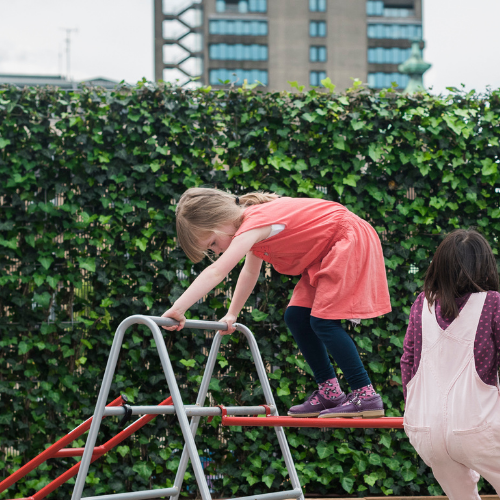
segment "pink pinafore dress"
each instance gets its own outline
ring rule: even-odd
[[[450,500],[480,500],[476,484],[481,474],[500,494],[500,396],[498,382],[496,387],[484,383],[475,371],[474,342],[487,293],[473,293],[458,316],[445,331],[441,329],[435,317],[435,303],[429,312],[428,301],[424,300],[422,315],[422,356],[417,372],[407,387],[408,392],[404,417],[404,426],[411,443],[424,461],[431,468],[437,480]]]
[[[351,212],[339,203],[319,199],[283,197],[267,203],[251,206],[245,209],[243,221],[235,236],[252,229],[277,224],[285,225],[285,229],[275,235],[255,244],[251,250],[253,254],[269,263],[280,273],[288,275],[302,275],[295,288],[289,305],[310,308],[312,316],[324,319],[359,319],[376,317],[391,311],[391,307],[381,243],[377,234],[371,225]]]

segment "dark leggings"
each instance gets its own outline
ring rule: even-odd
[[[354,390],[372,384],[362,363],[354,342],[342,327],[341,320],[323,319],[312,316],[310,308],[291,306],[286,309],[284,319],[305,359],[313,371],[317,383],[321,383],[336,376],[335,372],[328,355],[330,353],[338,366],[342,371],[351,389]]]

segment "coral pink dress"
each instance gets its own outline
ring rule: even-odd
[[[281,223],[286,227],[281,232],[254,245],[251,250],[256,256],[271,264],[278,273],[289,275],[302,275],[295,288],[289,305],[310,308],[313,316],[324,319],[363,319],[376,317],[391,311],[391,307],[381,243],[375,230],[368,223],[337,203],[318,199],[283,197],[267,203],[251,206],[245,209],[243,221],[235,236],[252,229]]]

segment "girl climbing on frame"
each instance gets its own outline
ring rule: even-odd
[[[450,500],[480,500],[476,484],[481,474],[500,494],[500,399],[498,377],[500,361],[500,307],[499,280],[495,258],[487,240],[476,231],[459,229],[449,234],[439,246],[426,273],[423,291],[412,306],[401,362],[402,378],[406,407],[404,417],[405,430],[412,444],[423,460],[432,470],[435,477]]]
[[[352,339],[342,327],[341,319],[359,320],[389,313],[391,308],[381,244],[376,232],[369,224],[338,203],[317,199],[280,197],[274,194],[250,193],[238,197],[220,190],[205,188],[191,188],[183,194],[176,208],[177,237],[180,245],[192,262],[200,262],[208,251],[222,255],[200,274],[191,285],[163,316],[180,321],[178,326],[164,328],[179,331],[185,324],[184,312],[219,284],[246,255],[227,314],[220,321],[228,324],[227,334],[234,332],[233,324],[256,284],[263,260],[271,264],[277,272],[288,275],[301,275],[285,314],[285,320],[314,375],[319,387],[303,403],[292,407],[288,414],[295,417],[380,417],[384,415],[383,401],[372,385]],[[347,397],[340,386],[328,355],[328,350],[344,375],[352,391]]]

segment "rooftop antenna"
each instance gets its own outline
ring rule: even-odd
[[[65,31],[66,31],[66,67],[67,65],[66,72],[66,77],[69,82],[70,80],[70,51],[71,37],[71,33],[73,32],[77,33],[79,29],[73,28],[59,28],[61,29]]]

